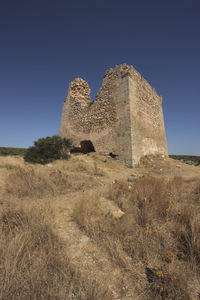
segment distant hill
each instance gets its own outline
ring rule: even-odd
[[[15,155],[24,156],[25,153],[27,149],[25,148],[21,148],[5,147],[0,147],[0,155],[2,156]]]
[[[200,165],[200,156],[186,155],[169,155],[169,157],[174,159],[179,160],[185,163],[192,165]]]

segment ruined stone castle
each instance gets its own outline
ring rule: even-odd
[[[63,106],[62,116],[60,130],[60,136],[73,139],[74,146],[74,150],[79,150],[83,152],[96,151],[102,154],[117,156],[120,161],[124,162],[127,166],[132,167],[136,165],[142,156],[153,154],[162,154],[167,155],[167,147],[162,108],[162,98],[141,75],[133,66],[123,64],[110,69],[105,73],[102,85],[94,101],[90,100],[90,89],[88,83],[81,78],[77,78],[70,83],[68,93]]]

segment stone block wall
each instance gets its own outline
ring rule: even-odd
[[[131,66],[124,64],[110,69],[105,73],[102,85],[94,101],[90,101],[90,89],[86,81],[78,77],[70,83],[68,94],[65,100],[63,107],[60,131],[61,136],[73,139],[75,147],[80,147],[81,141],[91,141],[96,151],[107,155],[111,153],[118,156],[119,160],[131,167],[137,164],[142,156],[149,154],[163,154],[167,155],[167,148],[163,117],[162,108],[162,99],[144,78]]]

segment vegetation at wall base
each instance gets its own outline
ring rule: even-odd
[[[55,135],[52,135],[54,136],[43,138],[41,138],[34,142],[34,146],[28,148],[24,156],[24,160],[27,162],[32,163],[46,164],[58,159],[66,159],[70,156],[68,156],[68,152],[70,151],[72,145],[72,141],[68,139]]]

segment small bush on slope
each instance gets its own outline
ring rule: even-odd
[[[27,149],[27,150],[24,157],[25,161],[32,163],[36,163],[45,164],[53,161],[59,159],[65,159],[69,158],[67,153],[70,149],[72,144],[71,140],[63,138],[59,136],[54,135],[54,136],[43,138],[41,138],[34,142],[34,146]]]

